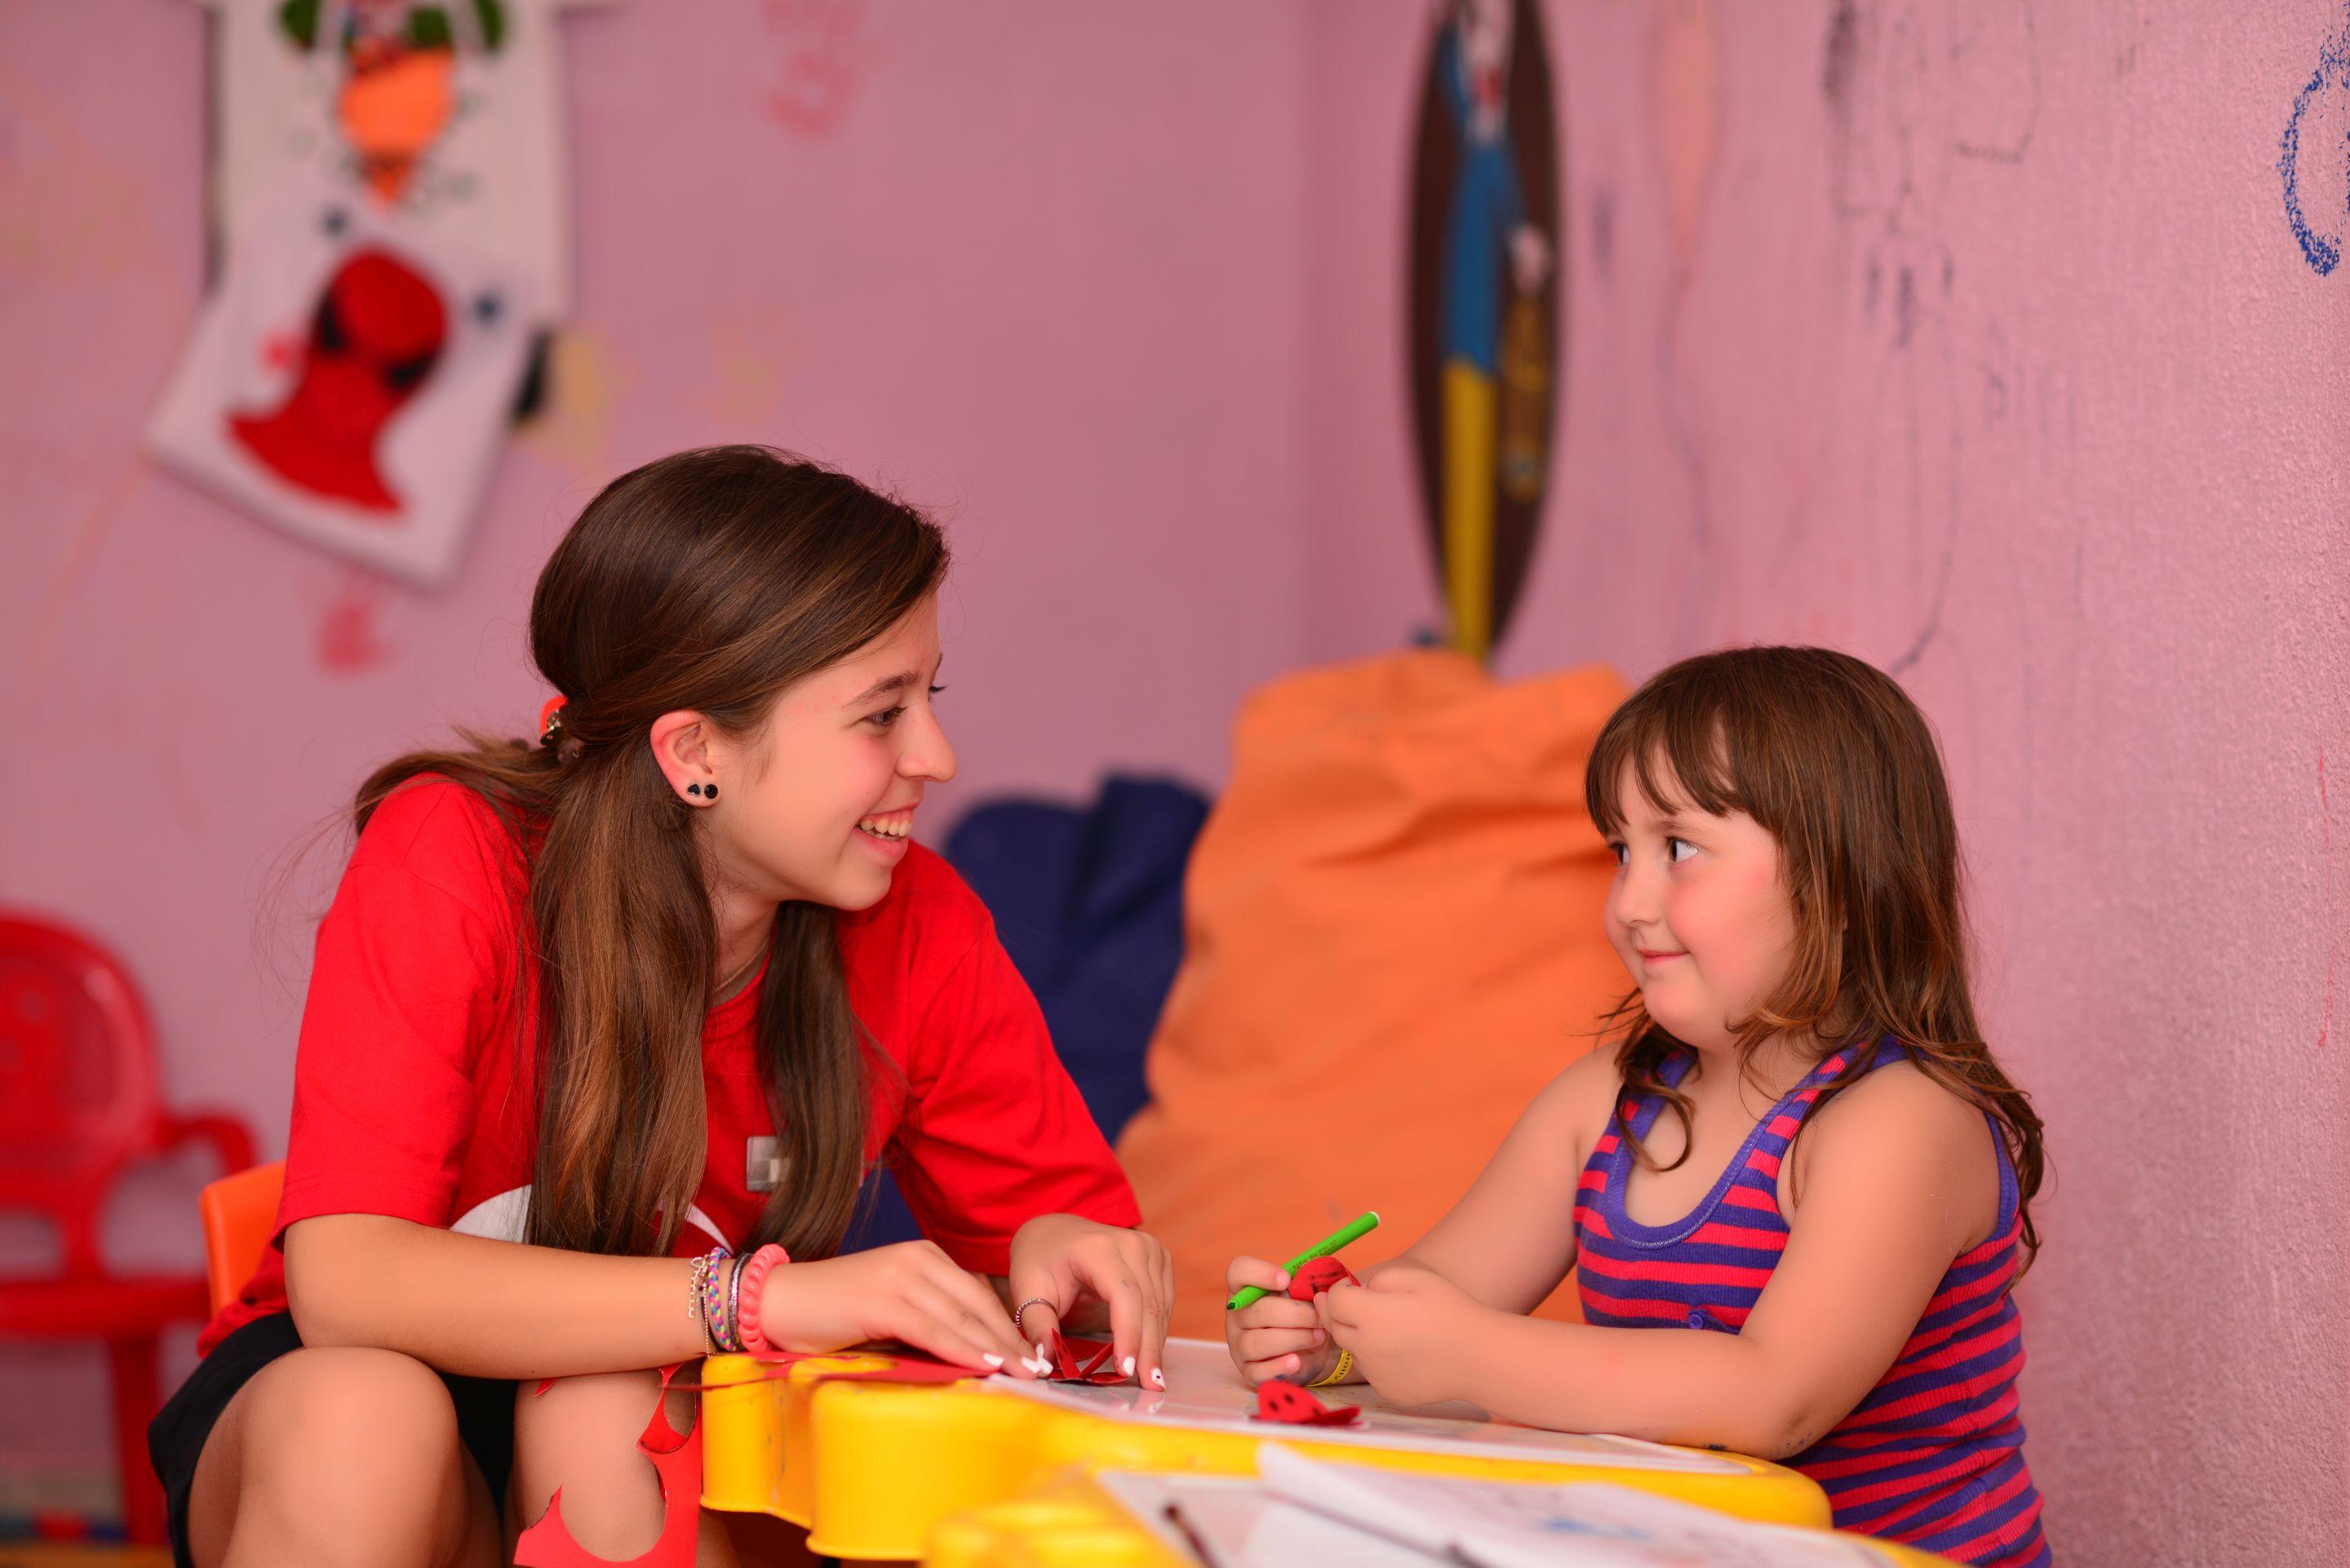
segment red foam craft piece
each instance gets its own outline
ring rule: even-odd
[[[664,1514],[661,1533],[650,1549],[629,1562],[629,1568],[693,1568],[698,1535],[702,1476],[702,1434],[698,1417],[690,1432],[680,1434],[670,1426],[664,1410],[665,1397],[682,1363],[662,1368],[660,1392],[638,1445],[654,1466],[662,1495]],[[576,1542],[561,1518],[562,1490],[558,1487],[540,1519],[519,1533],[514,1560],[518,1568],[610,1568],[615,1561],[592,1554]],[[542,1381],[536,1392],[543,1394],[554,1379]]]
[[[1056,1333],[1051,1356],[1054,1365],[1053,1380],[1082,1382],[1093,1385],[1105,1386],[1126,1381],[1126,1375],[1110,1362],[1115,1351],[1114,1344],[1087,1340],[1074,1340]],[[1092,1355],[1081,1362],[1078,1358],[1079,1351],[1092,1351]]]
[[[1295,1300],[1308,1303],[1337,1283],[1358,1284],[1358,1281],[1344,1262],[1333,1256],[1313,1259],[1294,1273],[1287,1293]]]
[[[1361,1418],[1362,1409],[1353,1407],[1330,1407],[1307,1390],[1277,1379],[1259,1385],[1255,1418],[1290,1425],[1337,1426],[1353,1424]]]

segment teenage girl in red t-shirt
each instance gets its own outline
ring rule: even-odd
[[[532,658],[561,695],[538,743],[484,741],[385,765],[359,792],[359,842],[320,935],[301,1040],[285,1203],[268,1260],[206,1336],[207,1355],[151,1432],[181,1563],[499,1563],[561,1488],[560,1526],[591,1556],[733,1563],[737,1552],[714,1514],[682,1533],[639,1447],[664,1367],[730,1345],[809,1352],[890,1338],[976,1370],[1034,1377],[1058,1326],[1107,1324],[1122,1370],[1159,1387],[1171,1271],[1045,1036],[1041,1018],[968,888],[905,836],[927,784],[952,777],[955,762],[933,706],[944,540],[931,521],[843,476],[762,448],[681,452],[617,479],[582,513],[537,581],[530,619]],[[837,1257],[869,1162],[889,1158],[931,1240]],[[671,1424],[691,1425],[691,1397],[670,1393]]]

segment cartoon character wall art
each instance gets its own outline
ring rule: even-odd
[[[151,431],[151,446],[165,462],[296,533],[421,583],[451,570],[538,351],[569,300],[569,241],[560,109],[558,16],[578,0],[198,0],[215,15],[216,154],[213,182],[218,265],[213,288]]]
[[[1423,493],[1452,646],[1485,659],[1503,635],[1525,577],[1548,482],[1559,351],[1561,229],[1555,123],[1542,22],[1534,0],[1448,0],[1437,10],[1423,92],[1413,200],[1409,360]]]
[[[506,11],[499,0],[460,0],[456,5],[411,4],[409,0],[294,0],[278,7],[276,23],[288,43],[306,52],[324,49],[342,76],[334,96],[334,122],[348,147],[359,177],[379,198],[390,203],[405,198],[421,162],[447,129],[458,102],[456,77],[461,36],[469,52],[494,54],[504,44]]]
[[[343,500],[365,511],[392,514],[402,504],[382,479],[375,447],[390,418],[422,388],[446,340],[446,312],[439,296],[422,276],[390,252],[369,249],[348,257],[328,282],[300,354],[297,379],[288,395],[270,411],[231,414],[228,426],[234,440],[279,478],[315,495]]]
[[[393,213],[374,213],[332,189],[296,194],[222,278],[149,428],[149,448],[169,466],[298,535],[422,585],[440,582],[455,563],[473,510],[504,435],[505,416],[531,347],[529,285],[417,246]]]

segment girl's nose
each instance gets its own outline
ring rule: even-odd
[[[951,782],[958,770],[954,751],[934,712],[926,711],[921,716],[913,737],[900,755],[899,771],[904,775],[938,783]]]
[[[1660,915],[1658,880],[1636,865],[1626,868],[1610,895],[1611,909],[1619,923],[1628,927],[1654,924]]]

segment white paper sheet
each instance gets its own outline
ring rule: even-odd
[[[1296,1441],[1690,1474],[1741,1474],[1744,1467],[1717,1456],[1620,1437],[1555,1432],[1496,1421],[1471,1406],[1453,1404],[1402,1408],[1387,1406],[1365,1384],[1315,1390],[1327,1405],[1360,1405],[1366,1415],[1356,1426],[1296,1428],[1255,1419],[1255,1392],[1241,1378],[1222,1344],[1179,1339],[1167,1342],[1168,1389],[1163,1394],[1128,1384],[1101,1386],[993,1378],[987,1386],[1103,1417],[1150,1425],[1246,1433],[1250,1436]]]

